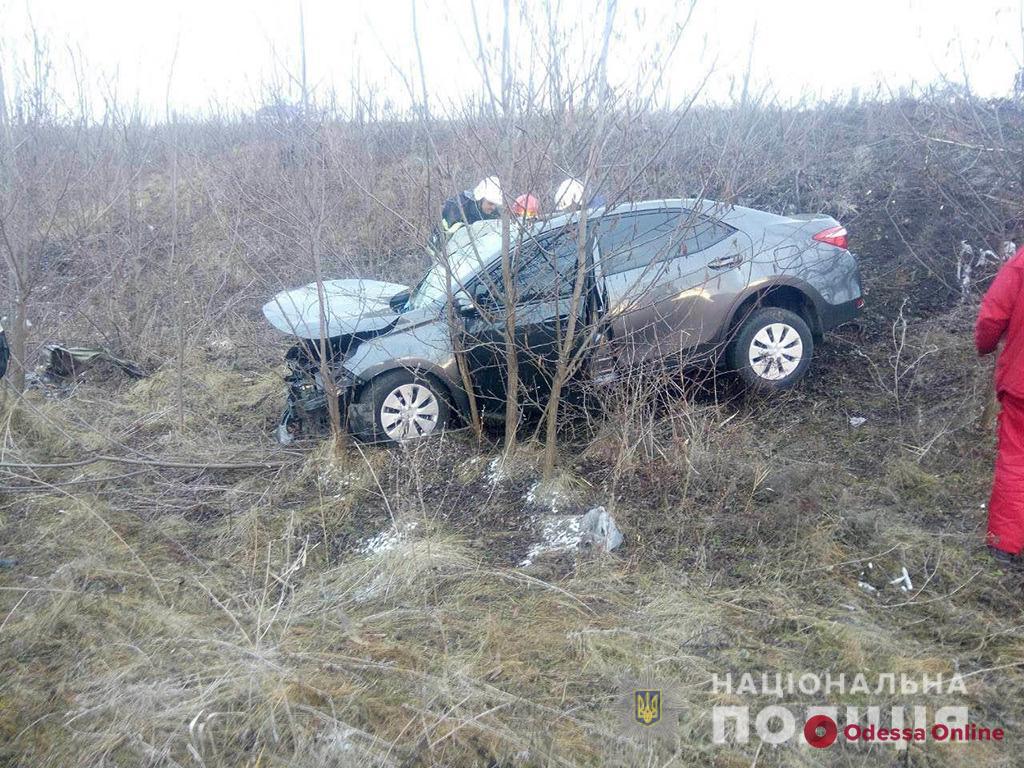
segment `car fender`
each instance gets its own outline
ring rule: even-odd
[[[343,368],[351,374],[356,383],[356,394],[370,381],[380,375],[393,370],[403,369],[436,377],[446,388],[452,399],[451,405],[463,415],[469,413],[469,399],[463,388],[447,324],[442,319],[395,333],[375,337],[359,344],[342,364]]]
[[[744,291],[738,294],[728,312],[728,322],[722,327],[721,338],[726,338],[735,326],[738,320],[738,313],[743,305],[753,296],[765,293],[775,288],[785,287],[794,289],[802,294],[809,300],[814,316],[809,318],[812,331],[817,332],[821,327],[822,310],[826,302],[818,290],[808,283],[793,277],[781,275],[778,275],[752,282]]]

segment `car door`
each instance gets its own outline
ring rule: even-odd
[[[509,318],[508,306],[513,306],[514,333],[518,370],[526,404],[542,405],[558,358],[558,351],[565,335],[572,307],[572,297],[578,257],[577,236],[573,227],[521,243],[515,250],[512,261],[515,295],[514,305],[504,297],[501,263],[497,264],[470,284],[469,289],[478,311],[464,321],[464,345],[478,395],[485,410],[496,411],[503,409],[507,391],[508,359],[506,347],[506,325]],[[581,318],[586,311],[585,292],[576,308]]]
[[[711,216],[683,209],[630,212],[604,221],[599,236],[599,257],[608,300],[608,315],[614,356],[625,363],[662,358],[687,358],[694,350],[711,341],[727,318],[734,297],[749,283],[751,243],[746,235]]]

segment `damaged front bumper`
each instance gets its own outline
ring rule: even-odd
[[[317,351],[304,344],[292,346],[286,356],[288,371],[285,380],[287,387],[287,398],[277,430],[277,439],[283,445],[287,445],[303,435],[314,435],[323,433],[330,426],[330,412],[327,392]],[[358,380],[353,375],[342,367],[337,360],[329,366],[337,395],[340,415],[343,423],[352,392]]]
[[[296,338],[297,342],[285,356],[290,370],[286,377],[288,396],[277,432],[280,442],[287,444],[304,433],[317,434],[329,426],[328,389],[336,388],[343,421],[347,404],[351,398],[356,380],[341,364],[361,341],[389,332],[399,320],[399,309],[405,302],[410,288],[401,284],[361,279],[324,280],[279,293],[263,306],[263,313],[273,327]],[[321,371],[321,345],[324,341],[328,347],[324,351],[334,388],[326,387]]]

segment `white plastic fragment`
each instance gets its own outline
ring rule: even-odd
[[[602,505],[590,510],[585,514],[581,523],[581,542],[591,548],[603,551],[611,551],[622,544],[623,538],[612,517]]]
[[[621,545],[624,539],[613,518],[602,505],[592,509],[583,515],[536,515],[531,522],[539,528],[539,540],[532,544],[525,557],[520,563],[520,567],[530,566],[539,555],[549,553],[562,552],[578,549],[587,549],[593,551],[609,551]]]
[[[867,418],[863,417],[856,416],[849,419],[850,426],[855,428],[860,426],[867,422]]]
[[[909,592],[913,589],[913,585],[906,567],[903,567],[901,575],[890,581],[890,584],[895,585],[900,585],[900,589],[905,592]]]

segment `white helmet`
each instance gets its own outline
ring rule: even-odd
[[[498,206],[502,206],[503,200],[499,179],[495,176],[491,176],[486,178],[479,182],[473,190],[473,198],[477,201],[486,201]]]
[[[579,207],[582,203],[584,195],[584,191],[583,184],[578,180],[571,178],[566,178],[558,187],[555,196],[555,208],[560,211],[564,211]]]

